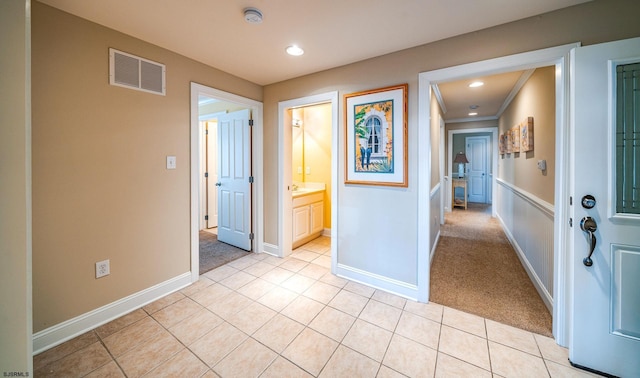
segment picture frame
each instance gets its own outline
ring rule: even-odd
[[[506,130],[505,133],[505,142],[506,152],[507,154],[511,154],[513,151],[512,134],[512,130]]]
[[[534,150],[534,134],[533,125],[534,121],[533,117],[527,117],[526,120],[521,123],[520,128],[520,152],[526,152]]]
[[[501,133],[499,136],[498,140],[499,148],[499,153],[500,155],[504,155],[506,152],[506,137],[505,133]]]
[[[402,187],[408,187],[408,110],[407,106],[408,84],[401,84],[393,86],[348,94],[344,96],[345,154],[345,184],[370,185]]]
[[[511,130],[512,140],[512,152],[520,152],[520,124],[513,126]]]

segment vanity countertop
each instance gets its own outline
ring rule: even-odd
[[[292,198],[295,198],[313,194],[316,193],[324,192],[325,188],[298,188],[292,191]]]

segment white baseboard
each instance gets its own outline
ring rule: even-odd
[[[277,257],[281,256],[280,255],[280,250],[278,246],[271,244],[265,242],[264,244],[263,242],[263,251],[260,251]]]
[[[368,272],[355,268],[347,266],[341,264],[337,264],[335,275],[378,289],[412,300],[417,301],[418,295],[418,288],[417,286]]]
[[[137,309],[158,299],[183,288],[191,284],[191,272],[187,272],[161,283],[99,308],[36,333],[33,336],[33,350],[35,355],[100,326]]]
[[[430,261],[429,266],[431,266],[433,258],[434,258],[436,249],[438,245],[441,233],[439,229],[436,235],[435,240],[432,247],[430,254]]]
[[[322,236],[331,237],[331,229],[329,228],[324,228],[322,235]]]

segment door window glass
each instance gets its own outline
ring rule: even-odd
[[[640,214],[640,63],[620,65],[616,66],[616,158],[616,213]]]

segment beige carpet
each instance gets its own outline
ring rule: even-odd
[[[455,208],[453,212],[445,214],[445,224],[441,230],[441,236],[431,267],[431,290],[430,297],[433,302],[543,335],[552,336],[552,317],[530,280],[502,229],[498,220],[491,217],[490,206],[477,204],[470,204],[467,210]]]

